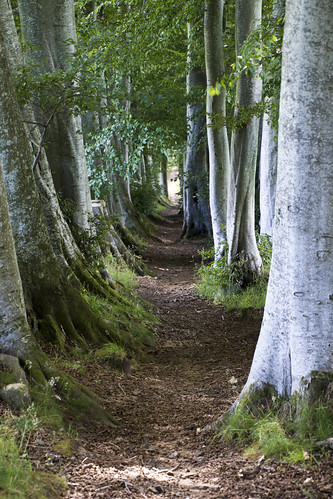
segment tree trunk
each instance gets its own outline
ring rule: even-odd
[[[30,145],[22,120],[9,70],[4,43],[0,32],[0,159],[2,163],[5,183],[16,250],[24,292],[26,306],[31,317],[37,316],[39,320],[39,332],[42,338],[53,341],[63,348],[67,336],[82,344],[86,344],[86,340],[98,343],[108,336],[107,330],[115,339],[119,336],[103,320],[92,311],[78,291],[71,283],[73,279],[71,275],[65,275],[56,258],[51,245],[44,219],[39,196],[34,180],[32,169],[33,160]],[[77,269],[79,276],[88,287],[110,297],[115,294],[112,290],[101,284],[97,276],[93,276],[83,267]]]
[[[1,232],[0,255],[0,308],[1,312],[0,319],[0,352],[6,354],[26,358],[31,342],[31,332],[27,322],[24,302],[22,285],[18,268],[10,220],[6,194],[1,165],[0,161],[0,222]]]
[[[39,129],[30,125],[36,121],[33,108],[30,104],[26,104],[22,110],[21,110],[28,134],[34,149],[34,173],[35,179],[41,200],[49,235],[53,249],[59,262],[65,270],[70,266],[74,266],[77,259],[82,260],[82,256],[76,244],[66,221],[65,220],[60,208],[58,198],[54,186],[50,169],[43,146],[43,139]],[[18,69],[23,63],[22,49],[18,37],[11,7],[7,0],[0,0],[0,29],[3,33],[5,46],[9,64],[12,76],[16,73]]]
[[[277,144],[277,130],[272,129],[272,128],[268,121],[269,117],[265,114],[263,118],[262,134],[261,145],[259,174],[260,186],[260,234],[266,234],[272,237],[273,233],[273,229],[276,189],[277,167],[278,142]]]
[[[302,391],[317,372],[333,373],[333,309],[332,302],[333,276],[332,272],[333,230],[333,143],[332,138],[333,114],[331,105],[333,54],[332,47],[333,29],[332,0],[287,0],[285,31],[283,45],[282,80],[280,108],[278,164],[275,224],[273,238],[273,256],[263,323],[250,374],[242,395],[251,389],[269,385],[273,387],[283,396]]]
[[[184,171],[184,197],[183,201],[184,219],[182,234],[183,237],[192,237],[200,235],[206,235],[211,233],[211,219],[209,205],[208,188],[208,168],[207,147],[205,141],[206,128],[205,119],[204,101],[200,94],[200,90],[204,90],[206,86],[206,77],[204,69],[200,67],[193,67],[193,44],[198,42],[190,39],[192,34],[194,38],[198,35],[191,33],[193,27],[188,23],[188,64],[190,67],[187,77],[187,94],[188,98],[187,111],[187,116],[188,130],[186,159]]]
[[[163,155],[161,162],[161,167],[159,179],[159,185],[161,189],[162,194],[167,198],[168,198],[168,187],[167,178],[168,176],[167,171],[168,163],[168,159],[166,155]]]
[[[226,112],[226,93],[224,88],[221,88],[218,94],[213,95],[212,91],[223,76],[224,72],[223,43],[223,39],[222,35],[223,31],[223,12],[224,0],[212,0],[205,4],[204,30],[205,36],[205,50],[207,85],[207,103],[206,107],[207,117],[207,128],[209,159],[209,178],[210,208],[211,214],[215,253],[215,258],[218,259],[223,255],[226,239],[227,207],[227,193],[230,170],[229,147],[227,132],[226,127],[219,128],[213,125],[215,116],[225,116]]]
[[[255,231],[255,177],[257,160],[259,119],[254,116],[249,123],[237,128],[232,134],[231,147],[231,170],[229,191],[227,227],[229,250],[229,263],[241,258],[244,263],[244,281],[246,282],[252,279],[254,274],[260,273],[262,264],[256,242]],[[236,0],[236,52],[239,56],[241,47],[250,32],[259,25],[261,17],[261,0]],[[243,73],[237,83],[235,116],[238,116],[242,108],[252,106],[261,100],[261,79],[255,76],[251,77]]]
[[[32,48],[28,52],[27,60],[39,65],[37,72],[52,72],[59,69],[66,70],[70,68],[70,60],[74,53],[74,47],[72,40],[76,41],[76,32],[73,0],[19,0],[19,8],[23,40]],[[78,226],[85,230],[90,230],[89,218],[91,214],[91,201],[82,133],[81,117],[63,111],[56,113],[48,126],[47,133],[48,140],[47,155],[53,176],[56,189],[61,196],[72,201],[74,210],[73,219]]]

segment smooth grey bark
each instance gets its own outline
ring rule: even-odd
[[[167,175],[168,177],[167,171],[168,163],[168,159],[166,155],[163,155],[161,162],[159,180],[159,185],[161,189],[162,194],[166,197],[168,197],[168,188]]]
[[[206,89],[206,75],[203,67],[193,67],[193,57],[191,43],[189,41],[188,52],[188,65],[192,66],[187,75],[187,95],[189,101],[187,105],[187,123],[188,127],[186,160],[184,168],[184,190],[183,199],[184,219],[182,232],[182,236],[187,237],[191,237],[210,234],[212,230],[207,184],[208,186],[208,162],[207,147],[205,138],[206,130],[204,101],[199,97],[200,91]],[[188,24],[188,38],[190,39],[192,26]]]
[[[273,231],[276,190],[277,166],[278,147],[278,143],[277,139],[278,131],[271,128],[270,119],[268,115],[264,114],[262,122],[262,130],[260,154],[259,176],[260,186],[259,194],[260,216],[260,235],[266,234],[272,237]],[[276,19],[280,19],[283,14],[285,4],[285,0],[275,0],[273,6],[273,14]]]
[[[259,172],[260,188],[259,201],[260,199],[260,234],[266,234],[272,237],[273,233],[273,229],[275,205],[277,171],[278,144],[277,139],[277,130],[273,129],[269,122],[269,116],[264,114],[263,118],[261,144]]]
[[[31,345],[31,331],[27,322],[22,285],[17,262],[13,237],[11,226],[6,194],[2,172],[1,161],[0,162],[0,231],[1,235],[0,244],[0,343],[0,352],[5,354],[12,355],[19,357],[26,357]]]
[[[85,344],[85,339],[98,342],[103,338],[110,327],[91,310],[76,288],[71,283],[78,284],[77,278],[73,273],[65,275],[53,251],[46,226],[39,196],[34,179],[32,168],[33,160],[32,153],[26,130],[23,124],[8,64],[5,46],[0,31],[0,158],[2,165],[17,256],[24,292],[25,304],[31,318],[37,317],[41,335],[47,334],[49,340],[63,347],[66,340],[66,334],[79,343]],[[112,290],[101,284],[96,276],[92,276],[86,268],[77,266],[75,273],[80,272],[79,276],[87,287],[107,297],[112,297]]]
[[[223,76],[224,72],[223,41],[223,12],[224,0],[212,0],[205,3],[204,27],[205,43],[205,51],[207,86],[206,110],[207,116],[207,129],[209,160],[209,180],[210,206],[215,253],[215,258],[219,259],[224,251],[226,239],[227,209],[227,196],[230,168],[229,145],[228,141],[227,128],[214,126],[214,117],[226,115],[226,90],[221,87],[218,94],[214,94],[212,91]]]
[[[255,233],[255,179],[257,159],[259,124],[259,118],[253,117],[250,123],[244,123],[243,127],[239,127],[232,133],[231,146],[231,169],[228,200],[227,230],[229,249],[229,263],[241,258],[244,263],[244,278],[246,282],[254,273],[260,273],[262,264],[260,255],[257,247]],[[240,55],[240,50],[249,33],[259,25],[261,17],[261,0],[236,0],[236,54]],[[235,116],[240,114],[242,107],[252,106],[261,100],[261,79],[254,76],[252,77],[242,74],[237,83],[236,92],[236,99]]]
[[[81,259],[82,257],[60,208],[58,198],[54,186],[51,172],[43,146],[43,140],[42,135],[38,127],[30,127],[36,120],[32,105],[28,103],[21,110],[26,127],[33,149],[34,176],[41,200],[48,231],[53,249],[57,257],[63,268],[67,268],[70,263],[74,263],[77,258]],[[10,3],[6,0],[0,0],[0,29],[3,34],[9,66],[12,75],[15,75],[18,69],[23,63],[22,47],[19,41]]]
[[[19,9],[23,40],[31,47],[26,56],[27,60],[39,65],[38,72],[52,72],[58,69],[66,70],[70,68],[70,60],[74,53],[74,46],[72,41],[76,42],[76,32],[74,6],[74,0],[19,0]],[[89,217],[91,216],[91,201],[86,163],[85,158],[82,131],[81,117],[62,110],[54,115],[47,129],[48,146],[46,152],[53,176],[56,189],[59,194],[73,202],[74,208],[74,222],[85,231],[90,229]]]
[[[333,373],[333,267],[332,263],[333,241],[333,146],[332,135],[333,121],[332,102],[333,32],[332,0],[286,0],[286,17],[283,46],[281,97],[280,102],[279,141],[275,226],[273,236],[273,255],[263,322],[249,377],[243,391],[242,396],[249,390],[267,385],[273,386],[281,396],[303,391],[315,372]]]

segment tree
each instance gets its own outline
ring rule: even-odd
[[[8,64],[6,49],[0,31],[0,157],[2,164],[18,263],[24,291],[25,304],[32,324],[36,324],[36,333],[42,340],[51,341],[64,349],[68,337],[86,346],[86,341],[100,342],[111,337],[118,338],[118,334],[97,315],[90,308],[80,294],[81,283],[71,268],[63,269],[58,262],[52,247],[46,226],[39,196],[32,171],[33,157],[26,130],[23,124]],[[86,266],[76,270],[85,285],[107,297],[115,296],[120,298],[112,289],[102,283],[98,276],[90,273]]]
[[[278,148],[277,139],[277,130],[274,129],[269,122],[269,116],[265,113],[263,117],[262,128],[260,159],[259,171],[260,189],[260,234],[266,234],[272,237],[273,231],[274,213],[276,189],[277,159]]]
[[[184,195],[183,199],[184,219],[182,235],[186,237],[191,237],[201,235],[206,235],[211,233],[211,222],[207,184],[208,178],[208,164],[206,138],[206,132],[204,96],[204,90],[206,87],[206,77],[201,56],[198,52],[197,44],[202,38],[202,19],[194,24],[188,23],[188,58],[187,91],[188,102],[187,105],[187,122],[188,129],[186,159],[184,167]]]
[[[225,249],[227,216],[227,194],[230,169],[229,144],[226,126],[219,127],[214,125],[214,116],[226,116],[226,92],[224,87],[218,85],[224,74],[223,35],[223,12],[224,0],[211,0],[205,4],[204,26],[205,40],[205,50],[207,85],[206,109],[207,117],[207,128],[209,159],[209,181],[210,205],[215,253],[215,259],[221,257]],[[214,90],[218,87],[218,91]]]
[[[333,345],[332,269],[333,207],[333,146],[331,132],[333,125],[332,107],[328,105],[332,98],[332,79],[333,53],[330,47],[333,34],[332,4],[330,0],[287,0],[282,66],[276,206],[273,239],[273,255],[263,322],[249,377],[240,397],[251,391],[268,386],[272,387],[281,395],[288,395],[310,389],[311,381],[319,374],[326,376],[332,375]]]
[[[285,0],[274,0],[271,5],[266,6],[267,12],[263,12],[263,22],[267,32],[265,40],[263,40],[263,52],[266,52],[262,65],[261,76],[263,80],[263,97],[266,101],[266,105],[271,113],[264,113],[262,120],[262,129],[260,155],[259,175],[260,185],[259,189],[260,195],[260,233],[272,236],[273,232],[274,213],[276,189],[277,157],[278,146],[277,137],[277,102],[279,98],[280,88],[280,44],[282,23]]]
[[[60,84],[59,96],[52,109],[47,109],[47,117],[39,108],[38,121],[47,127],[48,146],[46,152],[53,176],[56,189],[59,194],[73,203],[73,221],[84,230],[89,230],[90,226],[89,217],[91,213],[91,201],[85,157],[82,133],[81,117],[76,110],[70,113],[62,105],[64,89]],[[37,74],[60,72],[69,70],[74,53],[74,44],[76,40],[76,32],[74,6],[74,0],[19,0],[19,6],[20,18],[23,40],[30,49],[26,54],[27,61],[32,62],[35,66]],[[75,92],[75,84],[73,80],[72,85]]]
[[[262,264],[256,242],[254,217],[255,199],[255,176],[257,160],[259,121],[255,116],[248,123],[245,118],[243,123],[234,130],[231,141],[231,169],[228,199],[227,229],[229,249],[228,259],[230,264],[240,258],[243,262],[245,282],[253,278],[253,274],[260,273]],[[260,22],[262,5],[261,0],[236,0],[236,54],[241,57],[241,48],[250,32],[256,28]],[[243,110],[256,104],[261,100],[261,79],[254,74],[247,75],[244,71],[237,82],[236,95],[235,116],[237,117]]]
[[[26,358],[31,346],[31,331],[27,323],[22,285],[19,272],[10,221],[8,206],[1,165],[0,162],[0,221],[2,241],[0,247],[0,305],[1,309],[0,332],[0,352],[10,355],[14,355],[20,358]]]
[[[43,136],[38,127],[30,125],[36,122],[34,110],[32,104],[28,102],[21,106],[21,111],[28,135],[32,146],[34,150],[33,169],[35,180],[41,200],[49,235],[53,250],[60,264],[67,271],[69,266],[76,267],[82,259],[82,255],[77,246],[59,205],[58,197],[54,187],[53,180],[50,169],[44,149]],[[0,30],[2,31],[11,74],[15,78],[23,64],[23,59],[22,48],[18,36],[10,3],[6,0],[0,0]]]

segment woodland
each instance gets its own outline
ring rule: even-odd
[[[0,0],[0,498],[116,497],[249,498],[327,498],[332,496],[333,406],[333,276],[332,272],[333,114],[333,8],[330,0]]]

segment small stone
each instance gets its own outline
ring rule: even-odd
[[[22,383],[16,383],[10,384],[5,386],[4,388],[0,390],[0,397],[7,402],[11,406],[17,409],[22,409],[29,406],[31,403],[31,401],[28,389],[26,385]]]
[[[163,488],[159,485],[155,486],[152,486],[148,488],[148,491],[153,493],[157,495],[163,493]]]
[[[179,455],[177,451],[173,451],[175,452],[172,452],[169,456],[170,459],[174,459],[178,457],[178,455]]]

